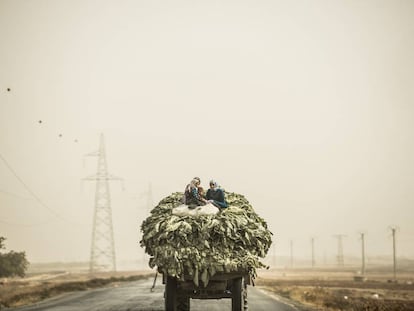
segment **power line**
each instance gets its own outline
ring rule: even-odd
[[[28,198],[14,193],[12,192],[7,191],[0,189],[0,193],[13,197],[20,199],[27,200],[32,200],[32,198]]]
[[[56,217],[62,220],[76,225],[85,226],[85,224],[78,223],[67,219],[56,212],[44,203],[30,188],[16,172],[8,162],[3,156],[0,152],[0,157],[6,166],[14,176],[23,186],[30,195],[34,198],[36,202],[47,210],[51,213]]]

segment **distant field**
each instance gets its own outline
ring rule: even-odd
[[[256,281],[256,285],[270,292],[295,301],[318,310],[334,311],[341,310],[414,310],[414,274],[411,270],[399,272],[396,283],[393,279],[393,275],[389,271],[381,272],[384,269],[374,269],[365,275],[366,281],[355,281],[354,277],[359,275],[355,274],[352,269],[337,271],[333,269],[294,269],[290,270],[284,269],[282,270],[267,270],[259,271],[259,276]]]

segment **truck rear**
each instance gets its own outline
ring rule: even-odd
[[[231,273],[218,273],[211,279],[206,287],[197,287],[195,286],[191,277],[186,278],[182,280],[163,274],[163,282],[165,285],[165,310],[170,311],[190,311],[190,299],[231,299],[232,303],[232,311],[239,311],[248,310],[247,299],[247,285],[251,284],[249,274],[241,272],[239,273],[233,272]]]

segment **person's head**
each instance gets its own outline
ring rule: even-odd
[[[212,180],[211,179],[209,183],[210,187],[210,188],[214,189],[218,187],[216,186],[218,186],[216,181]]]
[[[196,187],[200,185],[201,181],[199,177],[194,177],[191,182],[192,185],[196,186]]]

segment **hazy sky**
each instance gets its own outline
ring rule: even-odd
[[[147,213],[145,192],[151,182],[154,203],[173,192],[182,190],[192,177],[200,176],[204,187],[212,177],[227,190],[244,194],[261,216],[266,219],[275,237],[278,254],[289,254],[289,240],[293,239],[297,256],[310,256],[310,237],[315,236],[317,256],[335,256],[337,247],[333,234],[345,234],[344,255],[359,255],[358,231],[366,231],[367,255],[392,254],[389,225],[398,225],[398,256],[414,256],[414,1],[332,1],[148,1],[0,0],[0,153],[7,163],[0,161],[0,235],[6,236],[8,249],[25,250],[30,261],[89,260],[95,187],[92,182],[81,184],[81,178],[95,174],[97,163],[95,158],[84,159],[85,154],[97,150],[100,132],[105,134],[109,172],[125,179],[125,192],[119,183],[111,183],[112,204],[116,251],[119,259],[141,259],[139,226]],[[15,176],[8,165],[44,204],[40,204]]]

